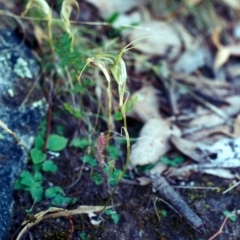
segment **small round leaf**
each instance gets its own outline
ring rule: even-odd
[[[51,136],[50,134],[47,145],[47,149],[51,151],[59,151],[63,150],[66,147],[67,143],[67,139],[61,136],[54,134],[52,134]]]
[[[41,202],[43,198],[43,189],[42,187],[38,187],[38,188],[34,186],[32,187],[31,188],[30,192],[33,200],[37,202],[35,203]]]
[[[30,153],[31,157],[34,164],[38,164],[43,162],[46,158],[46,154],[44,154],[41,150],[34,148],[30,151]]]
[[[62,193],[60,194],[64,194],[64,192],[62,188],[58,186],[54,186],[52,187],[51,187],[47,189],[46,189],[45,193],[45,197],[48,198],[54,198],[57,194]]]
[[[56,172],[57,168],[56,164],[55,164],[50,160],[46,161],[45,161],[42,166],[43,171],[48,172],[52,172],[52,173]]]

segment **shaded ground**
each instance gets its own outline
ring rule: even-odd
[[[160,200],[161,196],[154,194],[149,186],[135,186],[123,183],[120,183],[112,200],[116,210],[120,217],[119,223],[115,225],[109,216],[103,215],[104,221],[98,226],[92,225],[86,215],[80,215],[69,218],[53,219],[43,222],[32,228],[29,232],[27,239],[32,235],[36,239],[70,239],[72,227],[74,231],[72,239],[79,239],[79,235],[85,233],[88,239],[166,239],[170,240],[179,239],[189,240],[194,239],[207,239],[215,233],[219,228],[223,220],[222,211],[228,209],[232,210],[239,209],[239,191],[237,188],[229,194],[223,195],[220,190],[192,189],[176,189],[182,197],[204,222],[205,232],[196,232],[186,221],[167,205]],[[97,187],[90,178],[89,171],[84,171],[82,176],[78,183],[73,187],[65,191],[67,196],[77,197],[77,204],[71,207],[73,210],[76,206],[83,205],[103,205],[107,202],[102,197],[102,187]],[[71,183],[72,173],[75,164],[78,164],[73,155],[69,155],[70,150],[68,153],[69,157],[62,156],[54,160],[59,167],[59,174],[45,176],[48,180],[46,184],[50,182],[55,185],[60,185],[64,190]],[[20,223],[28,217],[26,210],[32,208],[32,202],[27,192],[15,192],[15,199],[12,235],[20,227]],[[205,187],[219,186],[223,189],[228,187],[229,181],[214,177],[210,177],[206,175],[198,175],[186,182],[186,186],[193,185]],[[239,239],[239,228],[238,221],[232,223],[228,221],[227,227],[224,228],[224,233],[216,239]],[[33,213],[46,209],[49,203],[48,201],[44,201],[33,207]],[[164,218],[161,213],[163,209],[168,213]],[[156,209],[154,206],[154,199],[159,196],[159,201],[156,201]]]
[[[222,212],[226,210],[232,211],[240,208],[239,197],[240,188],[236,188],[225,195],[221,193],[232,184],[232,181],[197,173],[185,181],[168,180],[172,186],[184,186],[175,189],[185,201],[204,222],[204,232],[198,232],[186,223],[185,219],[163,201],[158,194],[152,192],[151,186],[143,186],[131,185],[123,182],[119,184],[110,202],[120,217],[119,223],[115,224],[109,216],[103,215],[103,221],[98,227],[91,224],[87,215],[79,215],[67,218],[51,219],[43,222],[30,229],[23,239],[57,239],[61,240],[74,239],[110,239],[123,240],[133,239],[192,240],[209,239],[220,227],[224,219]],[[76,197],[78,202],[66,208],[73,209],[81,205],[93,206],[106,204],[108,198],[104,198],[103,187],[95,185],[91,179],[93,172],[89,166],[83,166],[79,158],[86,153],[81,150],[68,146],[61,153],[59,157],[53,158],[53,162],[59,167],[56,173],[44,173],[44,188],[52,186],[60,186],[68,197]],[[51,82],[46,80],[43,84],[49,104],[55,102],[50,106],[54,116],[50,119],[52,132],[62,132],[70,140],[76,135],[85,137],[89,134],[87,123],[95,124],[95,119],[89,117],[82,121],[72,116],[63,107],[63,103],[68,102],[69,98],[64,79],[53,71],[46,71],[55,83],[53,88]],[[32,214],[48,209],[50,203],[48,199],[34,205],[28,192],[16,191],[14,195],[15,203],[13,213],[13,222],[10,234],[11,239],[15,239],[21,228],[20,224],[27,218],[30,222]],[[152,72],[143,74],[136,73],[130,63],[127,70],[130,77],[128,88],[133,92],[137,90],[147,82],[160,90],[161,110],[165,116],[171,116],[171,109],[164,91],[164,86]],[[111,35],[119,37],[119,32],[100,27],[85,28],[84,38],[93,38],[93,43],[86,44],[90,48],[94,48],[93,45],[103,41],[99,36]],[[239,219],[234,222],[228,221],[221,235],[214,239],[240,239]],[[83,111],[96,113],[99,109],[95,97],[91,98],[89,92],[94,93],[94,87],[86,86],[87,91],[83,98]],[[188,96],[183,96],[179,102],[180,109],[186,109],[194,112],[197,103]],[[81,7],[86,13],[80,16],[85,20],[94,20],[97,15],[97,10],[84,2]],[[97,121],[96,128],[91,129],[92,141],[96,141],[99,133],[107,129],[106,119]],[[136,137],[142,124],[135,120],[129,119],[130,137]],[[118,145],[121,156],[117,166],[123,169],[125,157],[125,146],[121,147]],[[30,34],[28,41],[31,46],[43,48],[33,41]],[[51,54],[39,51],[44,63],[46,59]],[[121,132],[122,123],[117,121],[115,131]],[[69,187],[78,177],[82,167],[81,179],[73,186]],[[211,69],[201,69],[208,76],[212,75]],[[30,162],[26,169],[32,172],[34,168]],[[84,59],[79,65],[84,65],[85,58],[90,56],[82,54]],[[161,60],[152,58],[152,62],[158,64]],[[85,50],[85,43],[83,39],[82,53]],[[87,30],[96,31],[92,36]],[[112,95],[117,98],[115,89]],[[218,189],[209,189],[217,185]],[[115,98],[113,105],[118,103]],[[130,57],[129,61],[135,63]],[[82,41],[81,36],[77,40]],[[32,209],[30,213],[25,212]],[[116,89],[116,84],[112,87]],[[235,88],[235,93],[239,90]],[[196,188],[203,187],[203,189]]]

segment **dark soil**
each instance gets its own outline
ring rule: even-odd
[[[32,228],[24,239],[31,239],[30,236],[40,240],[55,239],[70,239],[73,229],[72,239],[80,239],[78,234],[86,233],[88,239],[153,239],[182,240],[203,239],[207,239],[217,232],[224,218],[222,212],[227,209],[232,210],[239,209],[239,189],[235,189],[230,193],[223,195],[221,190],[227,188],[230,182],[223,179],[198,174],[184,184],[188,185],[201,186],[207,187],[220,186],[220,190],[177,189],[176,190],[187,203],[198,215],[204,221],[204,232],[198,232],[186,223],[185,219],[177,213],[165,203],[161,201],[161,196],[152,193],[151,186],[137,186],[124,183],[120,183],[110,203],[116,206],[115,209],[120,216],[120,222],[115,225],[109,216],[103,215],[103,221],[98,227],[91,224],[87,215],[79,215],[68,218],[51,219],[37,225]],[[53,161],[59,166],[58,173],[46,175],[47,184],[52,183],[60,186],[64,189],[67,196],[74,197],[78,199],[77,203],[67,209],[73,209],[81,205],[87,205],[92,206],[99,205],[103,205],[107,202],[103,197],[102,187],[95,186],[90,177],[90,171],[84,170],[80,180],[71,188],[67,188],[71,183],[71,178],[77,173],[73,173],[74,165],[79,165],[74,155],[69,155],[69,150],[67,158],[63,155]],[[32,201],[27,192],[15,192],[15,200],[13,222],[11,233],[12,238],[14,240],[19,229],[21,222],[29,216],[25,210],[32,208]],[[228,221],[222,234],[215,239],[240,239],[238,221],[234,222]],[[49,202],[45,200],[39,204],[34,205],[32,214],[48,208]],[[161,214],[161,210],[166,210],[167,214],[164,218]],[[159,198],[154,208],[154,199]]]
[[[58,171],[53,174],[44,174],[45,180],[44,184],[46,188],[54,185],[61,186],[67,197],[73,197],[77,198],[76,204],[67,207],[67,209],[74,209],[82,205],[94,206],[107,204],[112,205],[116,211],[120,216],[120,222],[115,225],[110,217],[105,215],[101,216],[104,219],[100,225],[92,225],[86,214],[64,218],[50,219],[36,225],[27,232],[22,239],[27,240],[69,240],[71,239],[76,240],[81,239],[79,235],[85,233],[86,238],[81,237],[84,240],[93,240],[97,239],[112,240],[138,240],[142,239],[157,240],[207,240],[218,231],[224,219],[223,210],[231,211],[240,209],[239,193],[240,188],[236,188],[226,194],[221,193],[230,186],[233,181],[207,175],[195,174],[191,178],[181,182],[178,181],[168,180],[172,186],[191,186],[191,188],[177,188],[175,189],[191,208],[204,222],[204,231],[200,232],[188,225],[184,218],[163,201],[162,196],[152,192],[151,185],[145,186],[132,185],[120,182],[110,202],[104,195],[102,186],[96,186],[91,179],[92,172],[90,167],[84,167],[79,181],[73,186],[69,187],[78,177],[83,163],[79,159],[84,153],[70,147],[66,147],[59,157],[53,159],[54,163],[58,166]],[[17,190],[14,194],[15,203],[13,207],[13,220],[10,235],[10,239],[15,239],[22,228],[21,223],[27,219],[32,222],[31,215],[49,208],[50,202],[46,200],[34,205],[29,193]],[[227,221],[222,234],[215,238],[217,240],[236,239],[240,239],[240,235],[239,218],[236,222]],[[85,133],[86,129],[81,129],[82,125],[78,123],[77,119],[71,121],[60,115],[61,122],[52,120],[52,130],[56,129],[61,123],[65,121],[65,127],[68,131],[67,135],[71,138],[76,133],[74,128],[79,128],[79,132]],[[80,8],[84,9],[85,15],[81,15],[82,19],[87,21],[94,20],[93,14],[97,14],[97,9],[91,7],[91,12],[89,5],[83,2]],[[129,119],[130,137],[137,137],[141,124],[134,120]],[[135,82],[134,79],[140,77],[130,71],[128,75],[133,76],[129,87],[133,92],[140,88],[141,82]],[[170,108],[165,98],[161,107],[162,114],[170,114]],[[218,186],[219,190],[194,189],[194,186],[208,188]],[[193,101],[188,99],[181,104],[184,107],[191,105]],[[105,131],[107,127],[99,126],[96,132]],[[33,168],[30,163],[27,167],[30,172]],[[155,79],[160,90],[159,80]],[[32,208],[32,212],[28,213],[25,211]],[[121,129],[122,124],[118,126],[117,131]],[[164,211],[166,211],[166,216],[162,216]],[[61,104],[57,100],[55,105]],[[99,27],[98,31],[104,28]],[[120,165],[123,167],[123,161]],[[154,207],[154,201],[157,203]],[[122,160],[126,159],[122,156]]]

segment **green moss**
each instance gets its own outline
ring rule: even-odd
[[[69,233],[70,235],[69,231],[63,230],[59,230],[57,231],[52,231],[44,236],[44,239],[47,240],[65,240],[69,238]]]

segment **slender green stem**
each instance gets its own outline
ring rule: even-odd
[[[130,138],[127,129],[126,112],[125,114],[126,104],[128,99],[128,95],[127,98],[124,103],[122,107],[121,108],[122,118],[123,116],[124,127],[122,127],[125,133],[127,144],[127,151],[126,162],[124,167],[123,170],[119,176],[117,181],[112,191],[111,192],[110,196],[106,202],[104,206],[104,210],[103,208],[102,213],[103,214],[111,199],[112,199],[118,185],[120,181],[123,177],[128,168],[130,160]]]
[[[111,87],[111,83],[112,82],[108,81],[107,93],[108,97],[108,127],[107,140],[107,144],[109,143],[110,135],[110,131],[111,133],[113,129],[112,128],[112,98]]]
[[[48,17],[48,33],[50,45],[51,51],[54,52],[53,40],[52,31],[52,17],[50,12],[50,15]]]

